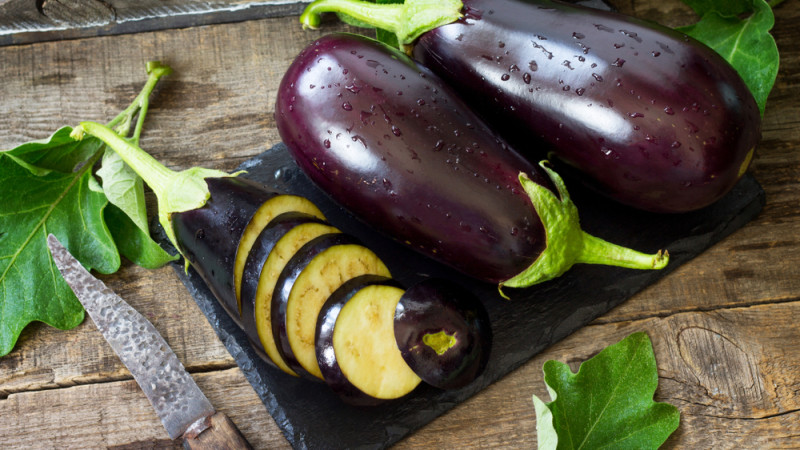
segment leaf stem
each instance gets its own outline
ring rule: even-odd
[[[124,162],[130,166],[153,190],[162,189],[168,184],[169,180],[175,176],[175,172],[169,169],[129,140],[124,138],[108,127],[95,122],[81,122],[80,126],[73,130],[72,137],[81,140],[84,132],[101,140],[120,156]]]
[[[135,131],[134,138],[138,144],[138,137],[141,132],[141,125],[146,114],[149,101],[149,97],[161,77],[173,73],[171,68],[157,61],[149,61],[147,65],[148,80],[132,103],[107,124],[107,127],[115,129],[121,135],[126,137],[129,132],[132,119],[139,111],[139,116],[136,128],[139,134]]]

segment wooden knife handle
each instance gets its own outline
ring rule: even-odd
[[[184,448],[197,450],[212,449],[253,449],[235,425],[224,413],[218,412],[208,418],[208,428],[203,431],[199,434],[193,437],[184,437],[183,444]]]

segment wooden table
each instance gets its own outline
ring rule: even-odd
[[[800,9],[796,0],[788,0],[776,8],[775,34],[782,57],[781,69],[764,118],[763,135],[752,170],[766,192],[766,207],[756,220],[641,293],[555,345],[503,379],[401,442],[397,447],[535,447],[535,417],[530,395],[547,396],[540,369],[546,360],[555,359],[575,365],[634,331],[648,331],[655,349],[660,381],[657,400],[671,402],[681,410],[681,426],[668,442],[666,448],[800,448],[800,110]],[[0,149],[47,136],[61,125],[74,125],[80,120],[107,121],[130,102],[144,81],[144,62],[157,58],[170,64],[176,73],[162,81],[153,100],[141,146],[173,169],[199,165],[228,170],[279,142],[272,114],[277,84],[294,55],[322,32],[303,31],[291,16],[128,34],[101,36],[0,47]],[[143,394],[89,320],[71,331],[61,331],[36,323],[25,329],[14,352],[0,359],[0,444],[5,448],[66,448],[70,447],[171,448],[178,444],[170,441]],[[103,279],[154,323],[215,405],[230,416],[256,448],[287,448],[286,440],[171,268],[148,271],[124,262],[120,271]],[[673,25],[692,21],[691,12],[677,0],[613,1],[624,12]],[[344,28],[331,24],[323,32]]]

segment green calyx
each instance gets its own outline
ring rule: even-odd
[[[81,140],[86,133],[99,139],[120,156],[122,160],[136,172],[152,190],[156,196],[158,203],[158,212],[159,220],[167,235],[175,247],[180,251],[171,223],[171,216],[174,213],[187,211],[203,207],[211,196],[205,178],[236,176],[222,171],[195,167],[178,172],[169,169],[143,150],[135,143],[118,135],[115,131],[104,125],[93,122],[82,122],[79,126],[74,129],[71,135],[75,140]]]
[[[546,239],[546,248],[529,267],[517,275],[499,284],[499,291],[504,298],[508,298],[502,291],[503,287],[519,288],[531,286],[561,276],[576,263],[598,264],[645,270],[663,269],[667,264],[669,259],[668,252],[658,252],[654,254],[646,254],[602,240],[583,231],[580,226],[577,208],[571,199],[564,183],[560,176],[542,161],[539,165],[544,169],[556,187],[558,196],[545,187],[533,182],[524,172],[519,175],[520,184],[529,196],[538,215],[545,229]]]
[[[455,21],[462,17],[463,3],[459,0],[407,0],[401,4],[388,3],[382,4],[359,0],[317,0],[307,6],[300,18],[301,22],[305,28],[317,28],[321,21],[321,14],[330,12],[345,15],[353,19],[358,23],[382,29],[395,34],[400,45],[410,45],[421,35],[435,28]]]

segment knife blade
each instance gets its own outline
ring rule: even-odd
[[[183,438],[184,446],[188,448],[251,448],[234,424],[222,413],[217,412],[155,327],[143,316],[98,279],[91,275],[51,233],[47,241],[56,266],[102,334],[130,372],[149,400],[171,439]]]

